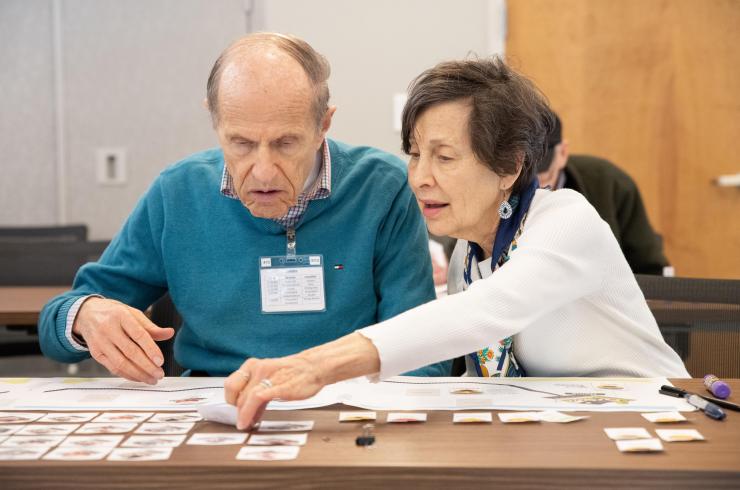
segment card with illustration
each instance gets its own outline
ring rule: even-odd
[[[197,412],[180,412],[176,413],[158,413],[153,416],[147,421],[153,423],[168,423],[197,422],[203,420],[203,417]]]
[[[589,418],[589,416],[576,416],[563,413],[556,411],[544,411],[538,413],[540,420],[544,422],[555,423],[569,423]]]
[[[453,423],[492,423],[492,416],[491,412],[464,412],[460,413],[453,413]]]
[[[160,461],[167,460],[171,457],[172,451],[172,447],[158,447],[154,448],[118,448],[113,450],[107,458],[108,461]]]
[[[120,434],[129,432],[135,429],[137,425],[136,423],[86,423],[75,432],[75,434]]]
[[[37,460],[50,449],[47,447],[0,447],[0,461]]]
[[[671,423],[682,422],[688,420],[680,412],[676,411],[672,411],[668,412],[658,412],[642,413],[641,415],[646,419],[651,422],[658,423]]]
[[[339,414],[339,422],[347,422],[370,421],[375,421],[377,417],[376,412],[372,411],[341,411]]]
[[[124,436],[122,435],[70,435],[59,445],[62,447],[115,447],[120,443]]]
[[[161,435],[164,434],[186,434],[194,428],[194,423],[190,422],[191,423],[142,423],[134,433],[139,434]]]
[[[153,412],[107,412],[101,414],[92,421],[95,423],[140,423],[145,421],[153,415]]]
[[[28,425],[14,434],[17,435],[24,435],[28,436],[45,435],[69,435],[81,426],[78,424],[54,424],[38,425],[34,424],[32,425]]]
[[[659,439],[651,438],[649,439],[623,440],[616,440],[617,449],[622,452],[658,452],[663,451],[663,447]]]
[[[0,412],[0,424],[24,424],[36,421],[47,414],[45,413],[19,412]]]
[[[468,386],[456,386],[449,389],[450,394],[461,395],[483,394],[483,389],[478,387]]]
[[[266,461],[293,460],[297,458],[300,448],[296,446],[246,446],[241,448],[236,457],[237,460]]]
[[[314,421],[269,421],[263,420],[256,426],[256,430],[260,432],[296,432],[311,431],[314,425]]]
[[[7,436],[12,435],[25,427],[25,425],[13,425],[7,424],[9,425],[0,425],[0,436]]]
[[[97,412],[71,412],[69,413],[50,413],[39,419],[37,422],[50,423],[77,423],[88,422],[100,414]]]
[[[605,428],[604,431],[610,439],[618,441],[622,440],[649,439],[653,438],[645,428],[628,427],[626,428]]]
[[[499,419],[504,423],[522,423],[539,422],[541,421],[539,412],[502,412],[497,414]]]
[[[88,448],[78,447],[57,447],[46,454],[43,458],[45,460],[57,460],[80,461],[102,460],[111,451],[112,447],[92,447]]]
[[[58,436],[49,436],[45,435],[33,436],[19,436],[15,435],[7,438],[0,446],[5,447],[19,447],[24,446],[51,447],[59,444],[64,440],[65,436],[62,435]]]
[[[162,448],[169,447],[179,447],[185,439],[186,435],[131,435],[120,447],[142,447],[149,448],[158,447]]]
[[[192,435],[186,444],[191,445],[239,445],[244,444],[249,434],[241,433],[197,433]]]
[[[667,442],[679,442],[700,441],[704,441],[705,439],[702,434],[695,429],[656,429],[655,431],[660,438],[661,439]]]
[[[427,421],[427,413],[397,412],[392,412],[387,414],[387,423],[419,423]]]
[[[306,444],[307,438],[307,433],[301,434],[255,434],[250,437],[247,444],[257,446],[302,446]]]

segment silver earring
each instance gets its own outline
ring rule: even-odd
[[[501,219],[508,219],[512,216],[513,212],[513,210],[512,205],[507,201],[509,200],[506,200],[501,203],[499,208],[498,213]]]

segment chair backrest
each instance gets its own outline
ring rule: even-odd
[[[173,327],[177,333],[182,323],[182,319],[171,300],[169,294],[165,294],[151,306],[150,317],[153,323],[161,327]],[[185,371],[176,361],[174,357],[174,347],[175,335],[171,339],[157,343],[163,352],[164,362],[162,367],[166,376],[179,376]]]
[[[88,262],[96,261],[108,245],[108,241],[80,242],[26,242],[0,243],[0,285],[9,286],[60,286],[71,285],[79,268]]]
[[[34,227],[0,227],[0,243],[47,243],[51,242],[60,243],[83,242],[87,240],[88,230],[86,225],[68,225],[66,226]]]
[[[702,377],[710,372],[720,377],[735,378],[740,377],[740,280],[678,278],[647,275],[635,275],[637,281],[658,324],[665,339],[679,353],[692,377]]]

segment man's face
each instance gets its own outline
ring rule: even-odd
[[[322,143],[331,118],[331,110],[321,124],[317,124],[312,106],[313,94],[305,80],[282,76],[288,74],[275,74],[272,68],[260,76],[245,80],[243,75],[225,69],[219,95],[219,114],[216,129],[223,152],[227,168],[234,182],[234,188],[240,200],[254,216],[262,218],[277,218],[286,214],[290,207],[295,204],[315,163],[316,154]]]
[[[556,187],[560,174],[565,167],[567,162],[568,156],[567,142],[563,141],[556,145],[552,161],[547,171],[536,174],[541,188],[549,187],[554,190]]]

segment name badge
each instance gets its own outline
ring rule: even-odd
[[[260,257],[260,274],[261,304],[263,313],[283,313],[320,312],[326,310],[325,298],[323,262],[323,255],[294,255],[290,256],[280,256]]]

